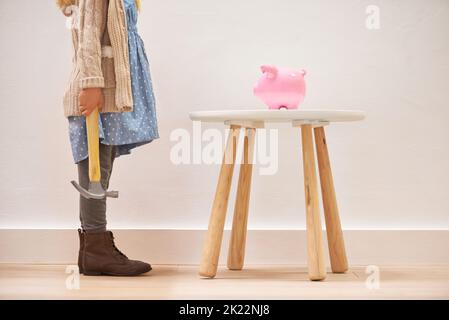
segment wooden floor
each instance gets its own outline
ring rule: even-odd
[[[354,267],[346,274],[328,274],[325,282],[310,282],[305,268],[293,266],[248,266],[244,271],[230,271],[221,266],[215,279],[203,279],[197,276],[198,266],[159,265],[153,266],[153,271],[143,276],[131,278],[79,276],[80,289],[68,289],[66,282],[73,286],[73,282],[67,281],[66,266],[60,265],[22,265],[0,264],[0,299],[174,299],[449,299],[449,266],[393,267],[380,267],[380,289],[368,289],[366,285],[367,274],[364,267]]]

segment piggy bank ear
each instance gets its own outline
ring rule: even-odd
[[[306,70],[302,69],[301,68],[300,72],[304,77],[307,73]]]
[[[276,67],[271,65],[262,65],[261,68],[262,72],[269,78],[272,79],[276,77],[278,71]]]

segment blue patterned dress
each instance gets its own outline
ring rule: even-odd
[[[124,0],[127,20],[129,53],[131,77],[132,90],[134,105],[132,112],[118,113],[100,113],[99,126],[100,143],[107,145],[116,145],[116,156],[129,154],[133,148],[146,144],[159,137],[157,123],[155,105],[155,101],[149,69],[149,63],[145,51],[143,42],[138,34],[136,26],[137,22],[137,9],[134,0]],[[69,117],[69,134],[73,157],[76,164],[88,157],[86,123],[84,115],[75,117]]]

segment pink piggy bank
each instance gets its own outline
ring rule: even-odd
[[[254,87],[254,94],[264,102],[271,109],[297,109],[300,103],[304,100],[305,94],[305,82],[304,77],[306,74],[306,70],[295,70],[287,68],[279,68],[274,66],[264,65],[261,68],[263,75],[256,85]]]

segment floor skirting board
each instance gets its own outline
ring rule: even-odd
[[[449,230],[345,230],[344,234],[348,258],[350,265],[390,265],[449,264]],[[199,264],[205,230],[147,229],[119,229],[114,231],[117,246],[131,258],[141,259],[156,264]],[[0,263],[74,264],[77,258],[78,242],[77,231],[68,229],[0,229]],[[307,262],[306,230],[248,230],[245,262],[249,264],[295,264],[304,266]],[[230,231],[225,231],[219,264],[226,264],[228,242]]]

